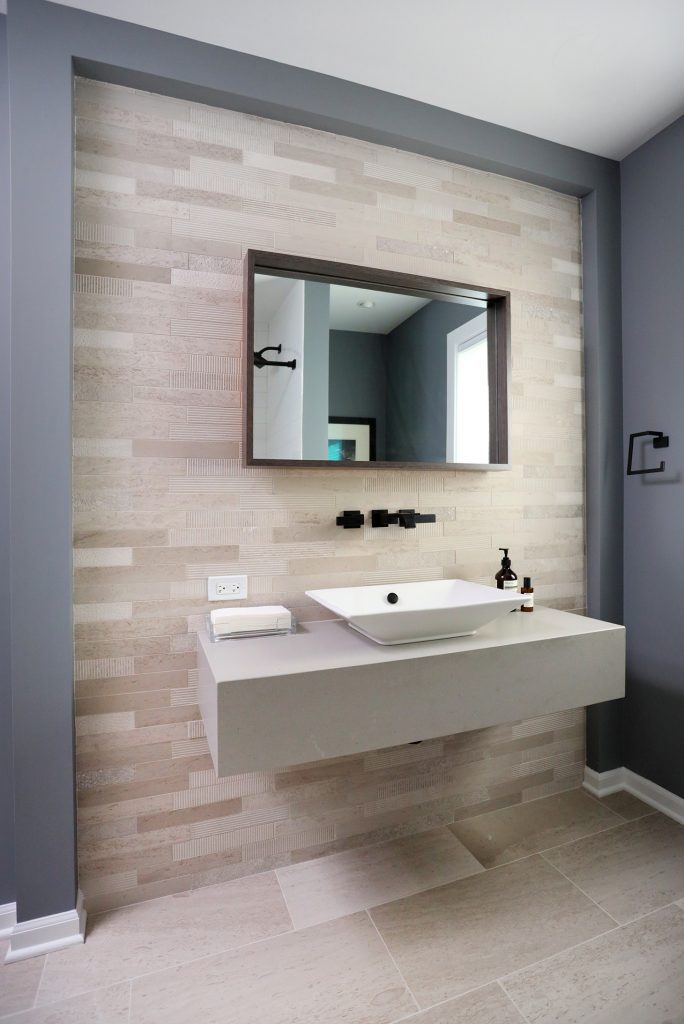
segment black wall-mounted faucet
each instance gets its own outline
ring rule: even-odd
[[[371,515],[371,522],[373,527],[378,527],[383,528],[392,525],[398,525],[406,529],[414,529],[418,523],[432,523],[436,522],[436,514],[421,514],[412,509],[401,509],[391,514],[388,510],[381,510],[373,509]]]

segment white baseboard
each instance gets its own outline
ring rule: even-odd
[[[8,903],[0,905],[0,939],[8,938],[13,928],[16,924],[16,903]]]
[[[607,772],[599,773],[586,766],[583,787],[595,797],[603,797],[622,791],[628,792],[650,806],[668,816],[679,823],[684,825],[684,799],[624,767],[617,768]]]
[[[598,798],[604,797],[625,790],[625,775],[626,769],[622,767],[601,773],[595,771],[585,765],[583,786],[589,793]]]
[[[75,909],[65,912],[14,924],[9,935],[10,943],[5,962],[9,963],[45,954],[72,945],[83,943],[85,939],[86,912],[83,903],[82,895],[79,890]]]

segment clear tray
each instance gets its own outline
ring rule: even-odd
[[[294,634],[297,628],[296,617],[292,614],[291,626],[286,628],[224,632],[216,633],[209,614],[206,620],[209,637],[212,642],[219,642],[224,640],[266,636],[273,636]]]

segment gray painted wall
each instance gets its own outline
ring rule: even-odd
[[[388,334],[385,353],[387,373],[387,440],[386,455],[388,461],[445,462],[446,457],[447,393],[447,334],[481,313],[482,309],[441,301],[433,301],[419,310]]]
[[[386,415],[385,335],[352,331],[330,330],[330,343],[329,411],[331,416],[375,417],[376,421],[376,460],[381,461],[385,459]]]
[[[682,330],[682,284],[684,280],[684,117],[622,161],[622,219],[624,390],[625,434],[642,430],[662,430],[671,436],[671,448],[656,453],[650,446],[645,453],[648,465],[655,465],[664,457],[667,471],[661,476],[629,477],[625,484],[625,623],[627,627],[628,687],[624,710],[625,741],[624,760],[627,768],[684,797],[684,644],[682,640],[682,613],[684,589],[684,338]]]
[[[0,14],[0,904],[13,902],[15,898],[13,846],[13,778],[12,755],[10,649],[9,523],[10,519],[10,261],[9,109],[6,33],[6,18]]]
[[[12,345],[11,472],[11,643],[15,800],[15,876],[19,921],[60,912],[75,907],[76,879],[74,764],[71,515],[67,500],[72,475],[65,456],[71,445],[71,325],[72,123],[70,62],[51,46],[39,25],[40,13],[22,1],[8,6],[12,220],[11,341]],[[36,642],[34,616],[41,609],[40,642]]]
[[[16,891],[20,921],[74,907],[76,866],[74,797],[70,499],[71,495],[71,332],[72,70],[109,81],[341,133],[533,182],[583,198],[584,308],[586,366],[588,595],[590,613],[617,622],[622,616],[622,428],[620,338],[619,170],[616,162],[366,87],[39,0],[9,0],[8,29],[11,108],[12,210],[12,474],[12,666],[15,791]],[[613,741],[616,733],[610,713],[589,716],[589,764],[600,771],[618,765]],[[44,608],[40,644],[36,643],[31,620],[36,607]],[[55,600],[45,602],[46,580]]]

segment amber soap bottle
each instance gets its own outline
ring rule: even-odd
[[[501,563],[501,567],[495,576],[497,588],[508,592],[517,591],[518,585],[518,579],[517,574],[511,569],[511,561],[508,555],[509,548],[499,548],[504,554]]]
[[[524,596],[524,600],[520,608],[521,612],[534,612],[534,590],[530,577],[524,577],[523,582],[523,586],[521,589],[521,596]]]

